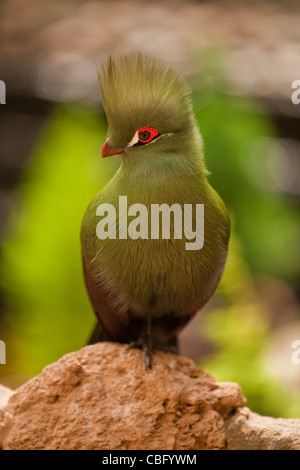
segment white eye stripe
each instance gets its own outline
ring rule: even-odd
[[[131,147],[137,143],[139,142],[139,131],[136,131],[136,132],[133,137],[131,141],[129,143],[127,147]]]
[[[139,130],[138,132],[137,130],[132,139],[129,143],[127,147],[128,148],[132,147],[139,142]],[[158,136],[158,137],[147,143],[144,144],[147,145],[148,145],[154,142],[160,138],[165,137],[170,137],[174,135],[174,133],[165,133],[167,134],[162,134]]]

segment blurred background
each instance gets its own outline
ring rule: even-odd
[[[6,343],[6,365],[0,363],[0,383],[15,388],[38,373],[48,364],[85,345],[96,322],[83,283],[79,237],[80,225],[87,205],[98,190],[111,178],[119,164],[119,157],[101,160],[101,149],[105,140],[107,127],[101,104],[97,70],[107,55],[136,49],[167,61],[186,78],[192,89],[195,114],[204,140],[207,165],[211,172],[210,181],[223,198],[231,214],[233,229],[227,266],[216,295],[180,336],[182,353],[191,358],[222,381],[235,381],[240,384],[252,410],[274,416],[300,418],[300,355],[291,346],[300,338],[300,106],[292,103],[292,82],[300,78],[300,11],[297,1],[160,1],[34,0],[2,0],[0,7],[0,79],[6,83],[6,104],[0,105],[0,339]]]

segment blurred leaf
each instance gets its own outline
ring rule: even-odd
[[[300,229],[300,215],[298,207],[291,203],[291,197],[279,191],[272,191],[257,186],[250,171],[251,160],[256,160],[257,156],[253,152],[254,144],[262,138],[269,137],[273,138],[276,134],[275,130],[270,118],[258,103],[244,96],[234,95],[218,90],[213,83],[200,89],[196,90],[193,97],[197,120],[203,137],[205,153],[208,168],[211,172],[210,181],[213,187],[217,189],[233,214],[235,221],[236,230],[242,241],[246,258],[253,272],[262,272],[285,279],[296,286],[300,275],[300,247],[299,243]],[[259,159],[264,160],[266,155],[261,154]],[[274,165],[278,163],[274,153]]]
[[[65,353],[79,348],[84,345],[90,333],[94,319],[84,285],[82,272],[79,234],[82,217],[91,199],[110,178],[113,170],[111,161],[100,159],[102,145],[105,139],[106,129],[105,120],[89,109],[57,107],[41,137],[24,176],[24,180],[17,192],[18,204],[12,218],[10,230],[11,235],[3,249],[3,262],[1,266],[1,274],[2,286],[10,297],[10,311],[8,321],[12,331],[7,349],[13,349],[16,362],[12,365],[8,360],[8,370],[32,374],[39,372],[42,367],[56,360]]]
[[[286,389],[283,384],[279,384],[273,377],[272,371],[268,370],[264,357],[264,353],[271,335],[268,312],[257,292],[254,281],[243,258],[243,251],[238,237],[233,233],[231,239],[228,259],[223,278],[218,290],[225,300],[224,307],[215,309],[207,316],[206,325],[207,336],[215,343],[217,350],[215,354],[205,358],[201,362],[201,367],[214,374],[218,380],[237,382],[242,388],[243,393],[247,400],[247,406],[254,411],[264,415],[287,417],[300,417],[300,395],[295,396]]]

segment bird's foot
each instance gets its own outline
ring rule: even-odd
[[[145,371],[152,368],[152,359],[151,348],[149,340],[150,339],[146,337],[142,337],[135,341],[133,342],[128,345],[127,350],[132,349],[139,349],[143,350],[144,353]]]
[[[152,356],[151,351],[152,347],[151,338],[151,318],[147,318],[143,323],[139,337],[136,341],[130,343],[127,349],[137,348],[138,349],[142,349],[144,353],[145,370],[148,371],[147,370],[152,368]]]

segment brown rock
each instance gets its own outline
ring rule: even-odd
[[[237,411],[226,423],[227,450],[300,450],[300,419],[288,419],[265,417],[252,412],[247,408],[242,408]]]
[[[217,383],[214,377],[202,371],[191,360],[168,353],[156,352],[154,356],[153,369],[145,372],[142,352],[137,350],[126,350],[126,346],[112,343],[98,343],[65,356],[57,362],[45,368],[41,374],[20,387],[10,399],[4,411],[4,418],[0,426],[0,445],[5,449],[138,449],[154,450],[219,449],[225,448],[225,420],[235,408],[244,405],[245,401],[238,385],[230,383]]]

